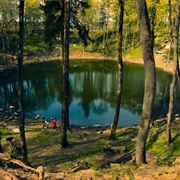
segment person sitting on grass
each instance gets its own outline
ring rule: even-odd
[[[41,121],[42,129],[47,129],[49,124],[50,123],[46,121],[44,117],[43,116]]]

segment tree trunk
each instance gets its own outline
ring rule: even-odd
[[[139,165],[143,163],[146,163],[146,142],[148,135],[149,128],[151,119],[153,100],[154,100],[156,74],[155,71],[155,65],[153,53],[153,41],[151,35],[150,23],[149,20],[147,8],[145,0],[136,0],[136,10],[138,15],[138,19],[140,28],[140,35],[142,47],[142,53],[144,62],[145,76],[145,87],[143,103],[142,111],[142,115],[139,127],[136,146],[136,161],[137,165]]]
[[[128,33],[127,27],[126,27],[124,40],[124,48],[122,49],[126,50],[126,46]]]
[[[150,23],[151,27],[151,35],[153,42],[153,47],[154,45],[155,31],[154,33],[156,22],[156,10],[157,12],[156,7],[159,2],[159,0],[153,0],[151,9],[150,14],[151,12],[151,25]]]
[[[0,153],[3,153],[3,149],[2,149],[2,146],[0,141]],[[1,140],[0,140],[1,141]]]
[[[21,144],[22,152],[22,161],[26,164],[28,163],[27,154],[27,150],[25,134],[24,126],[25,116],[24,109],[23,92],[23,83],[22,85],[23,79],[23,73],[22,69],[23,63],[23,52],[24,34],[24,0],[20,0],[19,11],[19,29],[20,27],[19,34],[19,44],[18,61],[18,97],[19,113],[20,119],[19,123],[20,133]]]
[[[169,14],[168,12],[169,16],[168,14],[169,26],[169,38],[170,44],[168,53],[167,62],[169,62],[170,58],[171,51],[172,45],[173,36],[172,23],[172,11],[171,0],[168,0],[168,8],[169,12],[168,10]]]
[[[174,69],[173,73],[172,82],[170,88],[170,93],[169,108],[167,118],[167,143],[169,146],[172,140],[171,129],[171,122],[173,118],[173,114],[174,100],[175,99],[174,95],[174,91],[178,74],[179,70],[178,55],[178,41],[179,31],[180,15],[180,0],[178,0],[177,7],[177,15],[175,27],[174,45]]]
[[[3,133],[0,131],[0,153],[3,153],[2,145],[1,142]]]
[[[106,44],[107,43],[106,36],[106,29],[107,25],[106,27],[107,23],[106,25],[107,22],[105,22],[103,26],[103,55],[107,55],[107,51]]]
[[[62,148],[69,146],[67,139],[67,131],[69,124],[69,14],[70,4],[69,0],[65,0],[64,3],[64,25],[63,36],[62,51],[63,69],[63,83],[64,87],[63,96],[62,113],[61,130],[60,140],[60,144]]]
[[[4,65],[6,62],[6,44],[4,35],[2,35],[2,43],[4,55]],[[3,34],[3,33],[2,32],[2,34]]]
[[[111,133],[109,139],[115,139],[115,138],[117,127],[120,111],[120,107],[121,99],[123,84],[123,68],[122,51],[123,34],[123,24],[124,8],[124,2],[123,0],[119,0],[119,5],[120,13],[119,17],[120,17],[119,23],[118,40],[118,58],[119,74],[118,87],[117,96],[117,100],[116,105],[114,119],[111,128]]]
[[[135,47],[135,31],[133,31],[132,34],[133,34],[132,41],[132,48],[134,51]]]

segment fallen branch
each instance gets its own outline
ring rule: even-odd
[[[28,166],[22,162],[18,160],[9,158],[4,155],[5,154],[0,153],[0,159],[4,160],[4,161],[12,163],[17,165],[27,170],[33,171],[34,172],[38,174],[39,178],[39,180],[43,180],[44,178],[44,170],[43,166],[40,166],[36,169],[32,167]]]

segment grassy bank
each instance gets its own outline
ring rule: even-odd
[[[136,145],[137,127],[118,128],[116,141],[111,141],[108,139],[109,135],[109,128],[90,128],[72,127],[73,133],[68,132],[68,139],[70,146],[65,149],[61,149],[59,145],[59,131],[53,133],[51,129],[42,130],[40,125],[35,126],[26,126],[26,132],[29,160],[32,165],[36,167],[43,165],[45,168],[45,172],[58,173],[63,177],[71,179],[77,179],[81,177],[87,178],[100,179],[112,179],[123,178],[130,179],[145,171],[147,167],[142,168],[142,166],[139,168],[133,164],[132,157]],[[170,172],[166,169],[170,169],[174,167],[173,163],[180,154],[179,144],[180,140],[180,132],[176,128],[180,125],[179,120],[176,120],[173,124],[173,144],[167,147],[166,140],[166,125],[160,125],[161,123],[156,124],[156,126],[150,129],[147,145],[147,155],[148,167],[156,167],[157,171],[153,172],[154,176],[160,177],[164,172],[167,179],[178,173],[174,168],[174,172]],[[17,146],[19,143],[19,134],[11,132],[12,126],[6,126],[10,128],[1,128],[2,136],[2,143],[4,151],[8,154],[9,150],[9,144],[5,139],[10,136],[13,136],[16,140]],[[104,150],[109,146],[114,147],[124,147],[127,149],[122,153],[113,153]],[[164,167],[163,172],[159,172],[158,168],[161,168]],[[86,174],[82,173],[86,169]]]

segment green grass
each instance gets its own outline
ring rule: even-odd
[[[16,139],[17,138],[17,134],[15,134],[10,130],[12,129],[8,129],[6,128],[0,127],[0,136],[2,139],[2,141],[5,141],[6,138],[11,136],[15,138]]]
[[[99,171],[94,175],[98,177],[105,173],[106,174],[112,174],[113,179],[124,176],[125,174],[128,175],[129,179],[134,179],[134,173],[139,168],[130,161],[123,161],[122,156],[118,154],[109,154],[104,152],[102,149],[108,145],[113,146],[126,146],[129,153],[135,150],[136,143],[130,139],[137,137],[137,128],[125,128],[117,132],[115,141],[109,140],[109,134],[100,134],[95,130],[87,130],[89,129],[82,130],[77,128],[73,129],[73,133],[68,132],[68,141],[70,145],[69,148],[61,149],[59,143],[60,132],[58,131],[54,133],[51,129],[41,130],[40,128],[26,127],[26,135],[27,139],[28,155],[30,163],[36,167],[43,164],[46,168],[46,171],[56,171],[53,167],[58,166],[59,170],[66,171],[70,168],[75,167],[79,165],[84,165],[87,163],[89,167],[93,169]],[[147,153],[152,153],[158,157],[158,161],[156,165],[171,165],[174,160],[179,156],[180,152],[179,147],[180,137],[180,133],[173,130],[172,132],[173,138],[173,144],[167,147],[166,136],[166,126],[161,126],[159,128],[154,127],[150,129],[147,143]],[[3,137],[2,142],[5,142],[5,138],[9,136],[14,136],[18,141],[19,137],[19,134],[14,134],[9,130],[1,128],[2,136]],[[109,163],[116,163],[120,165],[109,168]]]
[[[126,143],[128,150],[134,149],[135,143],[130,141],[131,136],[133,138],[136,133],[129,129],[125,132],[117,132],[117,141],[109,141],[109,134],[99,134],[95,131],[83,131],[75,130],[72,134],[68,132],[68,141],[70,145],[67,149],[61,149],[59,143],[59,132],[54,133],[49,130],[40,130],[28,128],[26,130],[27,134],[32,134],[28,135],[28,139],[27,141],[29,149],[30,157],[33,165],[33,161],[36,161],[35,164],[40,164],[33,156],[34,152],[41,156],[41,152],[45,151],[50,152],[49,155],[53,161],[52,163],[60,163],[63,168],[68,168],[68,166],[73,166],[81,162],[87,162],[90,167],[94,169],[98,169],[109,161],[109,155],[104,154],[103,149],[106,145],[118,146],[122,146]],[[45,164],[50,161],[47,156],[47,159],[43,159],[43,163]],[[56,152],[57,158],[53,157],[53,153],[51,154],[53,150]],[[113,155],[115,161],[116,159],[116,155]]]
[[[179,141],[180,143],[180,133],[172,130],[172,135],[173,141],[171,145],[169,146],[167,146],[167,139],[166,130],[165,126],[158,128],[156,132],[155,129],[151,129],[149,135],[149,141],[147,144],[147,148],[148,152],[150,152],[157,155],[158,156],[158,160],[157,164],[164,164],[168,165],[172,164],[172,163],[180,154]]]

